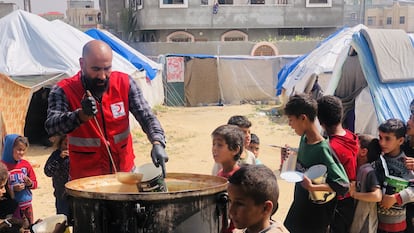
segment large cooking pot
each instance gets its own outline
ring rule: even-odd
[[[71,181],[66,184],[66,189],[69,196],[72,213],[73,233],[104,233],[173,232],[181,233],[194,232],[208,233],[220,231],[222,218],[227,218],[226,209],[227,202],[226,195],[227,180],[221,177],[196,174],[168,173],[165,180],[168,188],[168,192],[149,193],[139,192],[136,185],[121,184],[117,180],[115,175],[106,175],[83,178]]]

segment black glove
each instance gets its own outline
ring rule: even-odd
[[[157,167],[161,166],[163,173],[164,178],[165,176],[165,162],[168,162],[168,156],[165,151],[164,147],[160,144],[153,144],[153,147],[151,151],[151,157],[154,165]]]
[[[84,113],[89,116],[93,116],[97,114],[97,112],[98,112],[96,103],[95,99],[91,96],[86,96],[82,99],[81,104],[83,112]]]

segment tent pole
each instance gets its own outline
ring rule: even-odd
[[[216,58],[217,62],[217,75],[219,87],[220,94],[219,103],[217,104],[221,105],[224,105],[224,96],[222,87],[221,78],[220,61],[220,45],[221,47],[220,43],[217,47],[217,54]]]

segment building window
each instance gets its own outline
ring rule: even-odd
[[[167,36],[167,42],[194,42],[194,36],[191,34],[187,32],[183,31],[177,31],[172,33]]]
[[[221,41],[248,41],[248,35],[245,33],[241,31],[236,30],[232,30],[232,31],[225,32],[221,37]]]
[[[201,5],[208,5],[208,0],[201,0]]]
[[[233,0],[219,0],[218,3],[221,4],[231,4],[232,5],[233,4]]]
[[[289,4],[288,1],[289,0],[276,0],[275,4],[281,5],[285,5]]]
[[[265,4],[265,0],[250,0],[250,3],[253,4]]]
[[[87,17],[87,21],[92,22],[94,19],[94,17],[92,16],[85,16]]]
[[[160,0],[160,8],[187,8],[188,6],[188,0]]]
[[[387,17],[386,19],[386,23],[387,25],[391,25],[392,23],[392,17]]]
[[[279,55],[277,47],[273,44],[269,42],[258,42],[253,48],[251,52],[251,56],[274,56]]]
[[[376,17],[372,16],[368,16],[367,19],[367,25],[370,26],[374,26],[375,24]]]
[[[352,20],[356,20],[357,18],[357,14],[355,13],[351,13],[350,16],[351,21]]]
[[[405,24],[405,16],[400,16],[400,24]]]
[[[332,0],[306,0],[306,7],[332,7]]]

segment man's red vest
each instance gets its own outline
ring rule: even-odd
[[[115,173],[106,147],[104,143],[108,143],[116,167],[118,171],[130,171],[134,165],[134,157],[132,139],[129,127],[129,106],[128,102],[129,84],[129,79],[128,75],[118,72],[112,72],[110,77],[108,90],[103,94],[101,103],[97,102],[98,111],[96,118],[104,136],[100,132],[95,120],[92,119],[82,124],[76,129],[68,134],[68,142],[70,158],[70,179],[76,179],[84,177]],[[62,80],[58,84],[63,90],[69,103],[69,107],[71,111],[81,108],[81,101],[85,94],[85,90],[82,84],[79,71],[74,77]]]

